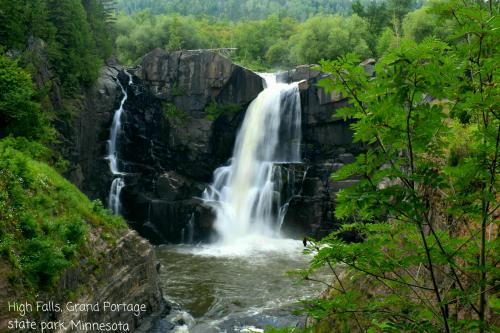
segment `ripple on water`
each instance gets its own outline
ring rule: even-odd
[[[262,329],[266,325],[292,325],[299,321],[299,317],[290,314],[299,300],[317,296],[322,289],[320,285],[307,283],[298,285],[294,284],[297,278],[288,275],[287,272],[307,267],[311,256],[303,254],[303,246],[301,241],[286,239],[276,239],[250,235],[239,242],[204,245],[186,245],[162,246],[157,248],[157,255],[163,267],[160,273],[160,279],[165,294],[196,318],[196,327],[209,327],[216,332],[240,332],[242,328],[251,326]],[[199,332],[195,329],[190,331]]]

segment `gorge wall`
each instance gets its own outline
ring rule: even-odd
[[[212,178],[213,170],[227,162],[231,156],[237,131],[244,117],[246,108],[264,87],[260,76],[235,64],[218,54],[210,51],[181,51],[168,53],[161,49],[156,49],[144,56],[140,66],[126,70],[132,75],[133,85],[127,85],[128,77],[121,66],[109,65],[103,69],[97,86],[89,92],[85,113],[75,119],[72,133],[68,137],[75,166],[68,177],[91,197],[106,201],[112,178],[105,157],[110,124],[122,93],[115,78],[121,81],[129,96],[124,106],[122,138],[119,145],[122,168],[127,174],[121,196],[124,217],[134,229],[154,243],[198,241],[208,240],[212,232],[213,213],[199,198]],[[286,180],[295,194],[290,203],[283,225],[286,234],[297,237],[309,236],[320,237],[339,225],[332,215],[335,195],[338,190],[352,184],[355,179],[338,182],[330,181],[330,174],[344,164],[352,162],[355,155],[363,148],[352,143],[352,133],[347,122],[332,117],[338,108],[346,106],[346,100],[336,93],[327,94],[315,85],[324,75],[307,66],[302,66],[279,75],[278,79],[284,82],[303,81],[299,84],[302,109],[302,152],[304,164],[300,166],[291,166]],[[370,71],[370,62],[364,65]]]

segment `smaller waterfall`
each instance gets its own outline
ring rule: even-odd
[[[188,244],[192,244],[193,243],[194,227],[194,212],[191,216],[187,226],[188,230],[187,239]]]
[[[194,236],[194,220],[195,218],[194,213],[192,213],[186,226],[185,227],[181,229],[181,243],[184,244],[193,244]],[[186,235],[186,230],[187,232],[187,238]]]
[[[123,96],[119,108],[115,111],[110,131],[110,137],[108,141],[108,154],[106,158],[109,163],[110,170],[114,178],[111,185],[108,200],[108,207],[112,210],[114,214],[119,214],[121,207],[120,197],[121,191],[125,185],[124,176],[126,172],[120,171],[118,152],[117,146],[119,142],[119,137],[122,130],[122,125],[121,120],[124,110],[124,104],[128,98],[127,91],[121,83],[118,78],[116,80],[121,89]],[[129,79],[128,83],[129,87],[133,82],[132,77],[126,70],[125,72]]]
[[[108,203],[108,207],[112,210],[114,214],[118,214],[120,212],[121,206],[120,197],[121,191],[125,185],[124,179],[122,177],[118,177],[114,179],[113,179],[109,195]]]

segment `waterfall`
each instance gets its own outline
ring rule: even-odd
[[[124,111],[124,104],[128,98],[127,91],[121,83],[118,78],[116,80],[121,89],[123,96],[121,100],[119,108],[115,111],[110,131],[110,137],[108,141],[108,154],[106,158],[108,161],[110,170],[113,176],[113,180],[111,186],[108,199],[108,207],[112,210],[114,214],[119,214],[121,206],[120,197],[121,191],[125,185],[124,177],[125,173],[120,169],[117,146],[122,129],[121,119]],[[132,77],[126,70],[125,72],[129,78],[128,85],[132,85],[133,82]]]
[[[274,75],[264,74],[265,88],[248,107],[242,126],[237,136],[232,158],[229,165],[215,169],[213,183],[205,190],[202,197],[214,210],[216,214],[215,229],[225,243],[250,235],[273,237],[279,236],[279,230],[286,210],[281,193],[282,165],[286,163],[300,163],[301,123],[300,97],[297,83],[287,84],[277,83]]]

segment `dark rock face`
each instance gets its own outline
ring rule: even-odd
[[[181,51],[168,53],[159,48],[144,56],[141,66],[128,70],[134,81],[128,86],[128,77],[122,68],[110,65],[103,69],[97,85],[87,93],[83,114],[75,118],[69,137],[71,142],[67,155],[72,156],[74,166],[68,176],[92,198],[99,198],[106,203],[112,178],[105,157],[110,124],[114,113],[122,97],[117,77],[127,91],[128,95],[122,120],[123,128],[118,144],[121,169],[127,173],[122,194],[122,213],[132,227],[154,243],[204,241],[211,239],[214,214],[199,198],[212,179],[213,172],[217,167],[226,164],[232,153],[237,131],[244,117],[246,107],[263,88],[263,81],[257,74],[236,65],[224,57],[209,51]],[[334,117],[336,110],[349,105],[339,93],[327,93],[315,84],[326,76],[308,65],[278,74],[278,80],[285,82],[302,81],[299,85],[302,110],[302,155],[304,163],[300,166],[293,166],[293,179],[284,182],[293,182],[293,190],[282,197],[291,197],[283,224],[284,233],[299,238],[304,236],[321,237],[341,224],[333,216],[336,192],[355,183],[356,179],[335,182],[330,179],[330,174],[345,164],[352,163],[358,153],[364,150],[360,145],[352,143],[352,133],[349,123]],[[373,70],[373,61],[362,64],[369,73]]]
[[[123,130],[120,149],[123,168],[128,174],[125,179],[126,185],[122,192],[123,214],[130,224],[146,237],[155,243],[207,240],[210,236],[212,216],[199,198],[211,179],[213,171],[231,157],[237,130],[243,120],[245,108],[263,88],[262,80],[257,74],[238,66],[216,53],[205,51],[183,51],[168,53],[159,48],[146,55],[138,68],[129,70],[133,77],[133,84],[126,87],[128,94],[123,121]],[[123,72],[118,76],[125,86],[129,78]],[[207,107],[218,112],[214,117],[210,117]]]
[[[303,81],[299,84],[302,110],[302,153],[303,159],[308,168],[303,181],[301,194],[294,197],[290,202],[288,210],[283,223],[283,232],[296,237],[312,236],[318,238],[322,237],[338,227],[341,222],[336,220],[333,213],[335,206],[335,195],[339,190],[355,184],[357,180],[332,181],[330,175],[344,165],[355,161],[355,156],[365,148],[352,142],[353,133],[349,123],[335,117],[336,110],[348,106],[347,100],[335,92],[327,93],[317,85],[318,80],[326,77],[326,75],[312,69],[312,64],[279,74],[278,79],[283,82]],[[362,65],[371,73],[373,62],[368,62]]]
[[[109,188],[110,174],[108,162],[104,159],[107,153],[107,141],[109,137],[109,130],[115,109],[119,103],[122,96],[116,78],[121,68],[112,66],[105,66],[101,70],[97,83],[85,93],[82,103],[79,107],[81,111],[67,124],[61,124],[60,129],[64,137],[64,154],[71,164],[66,176],[70,180],[92,199],[100,198],[105,204]]]

